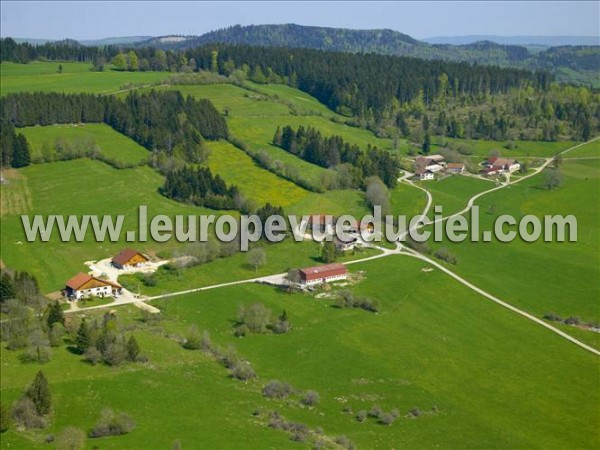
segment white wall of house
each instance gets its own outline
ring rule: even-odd
[[[348,279],[346,274],[341,274],[343,275],[337,275],[310,280],[301,282],[302,285],[311,286],[319,284],[326,282],[330,282]]]
[[[78,299],[84,298],[92,296],[101,296],[103,295],[108,296],[112,295],[112,291],[111,286],[104,286],[82,290],[75,290],[74,293],[75,298]]]

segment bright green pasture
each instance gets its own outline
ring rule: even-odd
[[[10,268],[30,271],[36,275],[44,292],[54,291],[62,288],[66,280],[79,271],[87,269],[82,262],[110,257],[126,246],[132,246],[141,251],[158,251],[175,247],[176,243],[159,244],[151,240],[144,243],[126,243],[123,231],[119,243],[104,242],[95,242],[89,230],[84,242],[61,242],[56,232],[50,242],[27,243],[19,214],[41,214],[45,217],[50,214],[67,215],[125,215],[123,230],[137,230],[137,210],[140,205],[148,205],[148,217],[158,214],[166,214],[170,216],[177,214],[207,214],[213,211],[185,205],[168,199],[158,194],[158,189],[163,183],[163,177],[155,171],[145,166],[129,169],[117,170],[102,162],[84,159],[33,165],[18,171],[20,183],[2,184],[2,196],[9,195],[15,187],[19,192],[28,192],[28,197],[23,204],[28,206],[2,216],[2,261]]]
[[[213,173],[219,174],[227,183],[236,185],[244,195],[258,202],[261,206],[268,202],[275,205],[285,207],[298,202],[310,195],[310,192],[301,188],[294,183],[277,176],[257,165],[246,153],[227,142],[222,141],[209,143],[210,152],[208,164]]]
[[[178,90],[185,96],[190,95],[196,98],[202,98],[209,99],[222,114],[228,109],[228,117],[243,116],[261,117],[275,115],[287,115],[290,111],[288,107],[284,104],[270,100],[268,97],[231,84],[223,84],[197,85],[182,85],[164,86],[157,89],[163,90]]]
[[[268,202],[283,207],[287,213],[302,214],[352,214],[359,215],[368,213],[367,205],[362,192],[357,190],[342,190],[330,191],[320,194],[308,191],[291,182],[265,170],[257,164],[243,151],[224,141],[208,143],[211,150],[208,161],[208,165],[214,173],[218,173],[226,182],[237,186],[246,197],[255,201],[261,206]]]
[[[592,142],[588,142],[585,144],[566,153],[563,157],[564,159],[583,157],[600,157],[600,139]]]
[[[292,107],[298,114],[307,115],[323,115],[329,117],[334,117],[341,120],[347,120],[347,118],[334,112],[315,98],[309,94],[284,84],[275,84],[261,85],[249,81],[245,84],[254,89],[267,94],[273,96],[285,102]]]
[[[161,72],[124,72],[112,70],[109,64],[104,72],[93,72],[91,64],[70,62],[34,62],[27,64],[19,64],[4,62],[0,66],[0,90],[2,95],[15,92],[30,92],[34,91],[71,93],[76,92],[83,92],[104,94],[121,90],[127,83],[140,84],[150,84],[158,82],[167,78],[168,74]],[[58,73],[59,63],[63,66],[63,73]]]
[[[61,139],[71,143],[81,140],[91,138],[100,149],[102,155],[111,160],[127,164],[137,164],[149,155],[148,151],[131,139],[117,132],[107,125],[103,124],[82,124],[70,125],[35,126],[19,129],[27,138],[30,144],[32,159],[41,156],[45,147],[53,152],[57,139]]]
[[[503,299],[540,317],[546,313],[553,312],[563,317],[578,316],[585,321],[600,321],[600,268],[598,257],[600,253],[600,217],[596,208],[600,201],[600,161],[583,160],[563,163],[561,168],[564,178],[564,184],[556,190],[541,189],[544,174],[538,175],[522,182],[486,195],[475,201],[480,210],[480,230],[493,230],[493,223],[496,217],[503,214],[510,214],[518,220],[525,215],[531,214],[537,216],[543,222],[543,215],[574,215],[577,220],[577,242],[544,242],[540,240],[530,243],[517,239],[507,244],[495,241],[472,243],[467,241],[457,244],[443,242],[458,258],[459,264],[452,268],[478,286]],[[518,227],[508,227],[515,232]]]
[[[466,207],[469,199],[476,194],[483,191],[494,188],[495,184],[492,182],[473,177],[457,175],[452,175],[439,180],[430,180],[416,183],[431,192],[433,199],[432,205],[429,212],[428,217],[433,218],[435,205],[442,206],[442,215],[447,216],[458,212]]]
[[[550,157],[577,144],[576,142],[568,141],[553,142],[533,141],[523,141],[519,140],[511,141],[517,146],[513,149],[504,148],[508,141],[478,140],[472,140],[434,137],[431,153],[435,153],[440,148],[437,144],[444,142],[453,142],[455,146],[464,145],[474,155],[485,157],[489,156],[491,152],[497,151],[501,156],[509,158],[530,157]]]
[[[359,448],[595,448],[600,445],[598,405],[600,364],[597,358],[547,330],[483,298],[437,270],[423,273],[424,263],[406,256],[393,256],[350,267],[353,271],[364,270],[366,278],[352,290],[381,302],[381,313],[375,314],[358,309],[335,309],[327,299],[318,300],[309,295],[277,292],[272,287],[249,284],[201,292],[152,303],[163,310],[164,320],[150,329],[134,319],[141,314],[133,308],[117,308],[117,315],[131,326],[149,363],[115,368],[87,365],[64,347],[54,349],[53,360],[42,366],[18,363],[17,352],[2,351],[3,374],[1,382],[3,401],[14,402],[41,367],[51,382],[54,412],[49,430],[25,435],[12,430],[3,435],[3,442],[14,448],[46,448],[42,438],[71,424],[89,431],[105,406],[128,412],[138,424],[130,435],[86,441],[88,448],[168,448],[177,438],[185,447],[236,448],[301,448],[285,433],[268,427],[267,411],[276,410],[288,420],[322,428],[325,436],[347,435]],[[256,370],[259,378],[246,384],[232,379],[221,365],[200,351],[183,350],[176,341],[192,324],[210,331],[212,341],[223,348],[232,343]],[[254,335],[236,339],[232,332],[239,305],[248,305],[261,302],[278,315],[284,308],[294,329],[286,335]],[[267,400],[261,396],[261,387],[271,379],[284,380],[300,391],[317,390],[321,402],[314,408],[301,407],[295,395],[289,400]],[[401,416],[390,426],[379,425],[373,418],[359,424],[353,416],[360,410],[370,410],[375,404],[387,411],[397,408]],[[421,416],[412,419],[407,412],[418,407]]]

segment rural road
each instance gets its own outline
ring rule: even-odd
[[[439,263],[409,248],[405,247],[398,241],[394,250],[376,246],[371,246],[380,250],[380,254],[365,258],[343,263],[347,265],[356,264],[393,255],[404,255],[419,259],[435,267],[470,289],[501,306],[510,310],[555,333],[559,336],[600,357],[600,352],[566,333],[538,318],[506,302],[479,288],[450,270]],[[109,308],[126,304],[133,304],[143,309],[148,306],[159,312],[157,308],[145,304],[146,301],[173,297],[213,289],[250,283],[275,283],[284,279],[286,273],[282,273],[267,276],[229,282],[170,293],[151,297],[122,299],[122,301],[109,304],[70,310],[65,312],[83,312],[96,309]],[[530,174],[524,176],[479,193],[469,199],[465,208],[458,212],[431,222],[426,225],[429,225],[464,214],[471,209],[475,201],[485,195],[518,183],[539,174],[543,170],[550,165],[556,156],[565,154],[577,148],[600,139],[600,136],[585,142],[571,147],[546,160]],[[413,183],[406,178],[409,176],[408,172],[399,180],[425,192],[427,196],[427,202],[420,217],[426,217],[432,204],[433,200],[431,193],[426,189]],[[408,234],[410,230],[426,226],[422,224],[413,227],[401,235],[400,240]]]

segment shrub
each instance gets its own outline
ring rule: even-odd
[[[544,314],[543,318],[547,320],[560,322],[563,321],[562,317],[559,316],[551,312],[549,313]]]
[[[98,349],[94,347],[90,347],[85,351],[84,356],[84,360],[92,365],[95,365],[99,363],[102,359],[102,355]]]
[[[202,341],[201,340],[201,336],[198,329],[196,325],[192,325],[189,330],[187,336],[184,341],[182,345],[185,349],[191,349],[193,350],[201,348]]]
[[[355,450],[356,448],[355,444],[347,437],[344,435],[335,438],[334,442],[343,448],[347,450]]]
[[[233,377],[242,381],[246,381],[257,376],[254,370],[248,361],[241,361],[235,364],[231,370],[231,374]]]
[[[356,420],[361,423],[365,422],[367,418],[368,415],[366,410],[361,410],[357,413],[356,418]]]
[[[410,415],[415,418],[420,416],[421,414],[420,409],[416,407],[413,407],[409,412]]]
[[[319,403],[320,399],[319,395],[316,391],[310,390],[306,392],[302,398],[302,403],[308,406],[314,406]]]
[[[69,426],[63,429],[60,434],[57,435],[55,441],[56,448],[59,450],[78,450],[83,448],[86,436],[84,431],[78,428]]]
[[[293,393],[293,388],[290,384],[276,380],[271,380],[264,386],[262,392],[265,397],[270,398],[275,398],[282,399],[288,396]]]
[[[121,412],[116,412],[109,408],[105,408],[101,413],[100,418],[92,430],[90,431],[89,436],[93,438],[108,436],[114,436],[126,434],[133,430],[136,425],[132,418],[128,414]]]
[[[59,323],[54,323],[51,327],[48,334],[49,338],[49,343],[51,347],[57,347],[63,344],[63,337],[65,329],[63,325]]]
[[[565,324],[570,325],[580,325],[581,323],[581,319],[577,316],[571,316],[564,320],[564,322]]]
[[[383,412],[382,408],[378,405],[374,405],[371,409],[368,414],[369,416],[375,418],[379,418],[383,413]]]
[[[437,258],[451,264],[456,265],[458,262],[457,258],[452,254],[449,251],[446,247],[442,247],[435,252],[434,255]]]
[[[44,418],[37,413],[36,406],[30,398],[26,397],[22,397],[13,408],[12,412],[12,416],[15,422],[19,425],[29,429],[32,428],[46,428],[46,422]]]
[[[409,237],[406,241],[406,245],[417,252],[423,254],[429,254],[431,253],[431,249],[427,243],[425,242],[418,242]]]
[[[238,322],[247,326],[252,333],[263,333],[267,331],[267,327],[270,323],[272,314],[271,310],[262,304],[258,303],[245,307],[241,306],[238,313]]]
[[[395,421],[395,417],[390,413],[384,413],[379,416],[379,423],[383,424],[384,425],[390,425]]]

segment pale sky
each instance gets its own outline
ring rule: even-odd
[[[293,23],[297,24],[361,29],[388,28],[408,34],[416,38],[440,36],[487,35],[512,36],[520,35],[537,36],[600,36],[600,1],[579,2],[545,1],[520,2],[516,1],[492,2],[480,1],[448,2],[444,1],[400,2],[307,2],[257,2],[251,1],[229,2],[175,2],[109,1],[101,2],[5,1],[0,2],[1,14],[1,36],[58,39],[68,38],[83,39],[141,35],[156,36],[171,34],[196,35],[232,25]]]

